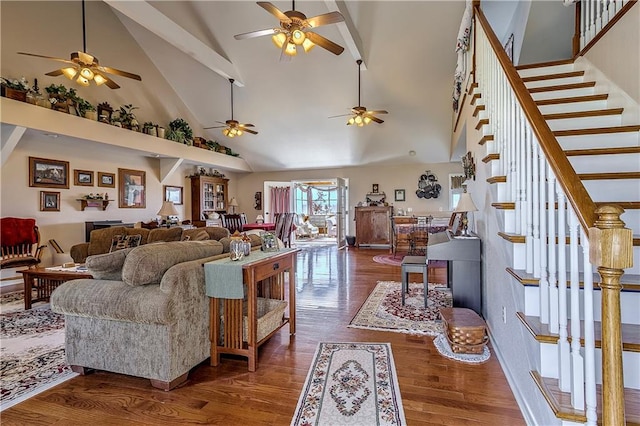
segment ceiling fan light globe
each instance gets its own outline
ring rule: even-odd
[[[355,122],[355,120],[352,116],[350,119],[349,117],[348,123],[349,125],[353,125]]]
[[[302,46],[306,54],[307,53],[313,48],[317,45],[307,38],[306,37],[302,43]]]
[[[306,39],[306,36],[304,32],[299,29],[295,29],[292,33],[292,34],[291,38],[294,44],[298,45],[302,45]]]
[[[290,56],[296,56],[297,54],[297,52],[296,45],[290,42],[287,45],[285,52],[285,54],[286,54]]]
[[[358,123],[359,127],[363,122],[363,120],[361,116],[359,115],[357,116],[356,116],[354,120],[357,125]]]
[[[229,134],[229,130],[228,128],[224,128],[222,131],[222,132],[224,136],[228,136]]]
[[[368,124],[372,121],[370,117],[366,116],[365,115],[363,122],[364,120],[364,124]]]
[[[89,81],[93,79],[94,78],[94,74],[92,70],[88,68],[85,67],[81,69],[80,74],[82,77]]]
[[[280,32],[272,36],[272,40],[275,45],[279,48],[283,48],[282,47],[286,40],[286,34]]]
[[[77,73],[77,69],[73,67],[69,67],[67,68],[63,68],[62,71],[65,76],[66,77],[70,80],[73,80],[75,77]]]
[[[237,132],[237,136],[241,136],[243,134],[242,130],[238,129]]]
[[[90,85],[89,80],[84,77],[81,75],[79,75],[76,81],[76,82],[82,86],[86,87]]]
[[[106,83],[107,80],[102,76],[98,74],[95,74],[93,80],[97,86],[99,86],[105,83]]]

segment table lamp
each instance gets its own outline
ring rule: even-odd
[[[231,213],[234,214],[235,214],[235,209],[238,205],[238,203],[235,197],[234,197],[230,200],[229,205],[231,208]]]
[[[473,212],[478,210],[473,201],[470,194],[466,192],[466,187],[464,192],[461,196],[455,210],[456,213],[462,213],[462,217],[463,231],[462,236],[471,236],[468,232],[468,218],[467,216],[468,212]]]
[[[171,227],[170,226],[169,216],[175,216],[179,215],[172,201],[164,201],[161,208],[158,212],[157,215],[162,217],[166,217],[167,219],[166,218],[167,227]]]
[[[261,224],[265,223],[264,222],[264,217],[262,215],[258,215],[256,218],[256,223]]]

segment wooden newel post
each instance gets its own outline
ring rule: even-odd
[[[603,380],[602,393],[603,397],[602,420],[602,425],[625,425],[621,327],[620,294],[622,287],[620,279],[624,273],[624,269],[633,266],[633,237],[632,232],[619,217],[625,210],[615,205],[607,205],[596,209],[595,213],[598,217],[593,227],[589,229],[590,262],[596,266],[601,278],[602,351],[602,374]]]

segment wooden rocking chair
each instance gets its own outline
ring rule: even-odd
[[[0,219],[0,238],[1,254],[0,269],[16,268],[26,266],[30,268],[38,265],[41,261],[41,256],[46,245],[40,245],[40,235],[38,228],[35,224],[35,219],[31,219],[7,217]]]

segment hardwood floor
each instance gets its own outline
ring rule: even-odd
[[[524,421],[495,355],[486,364],[470,365],[446,359],[437,352],[430,337],[346,328],[349,323],[378,281],[400,281],[400,267],[373,263],[373,256],[388,251],[351,248],[339,251],[332,247],[306,247],[298,254],[297,273],[297,334],[289,338],[287,326],[260,348],[257,372],[248,373],[246,359],[223,358],[220,367],[210,367],[207,360],[192,371],[186,384],[168,393],[152,388],[148,380],[104,372],[74,378],[2,412],[0,420],[3,426],[33,424],[66,425],[220,424],[225,425],[289,425],[318,342],[391,342],[406,417],[408,425],[525,425]],[[445,282],[445,269],[430,270],[430,282]]]

